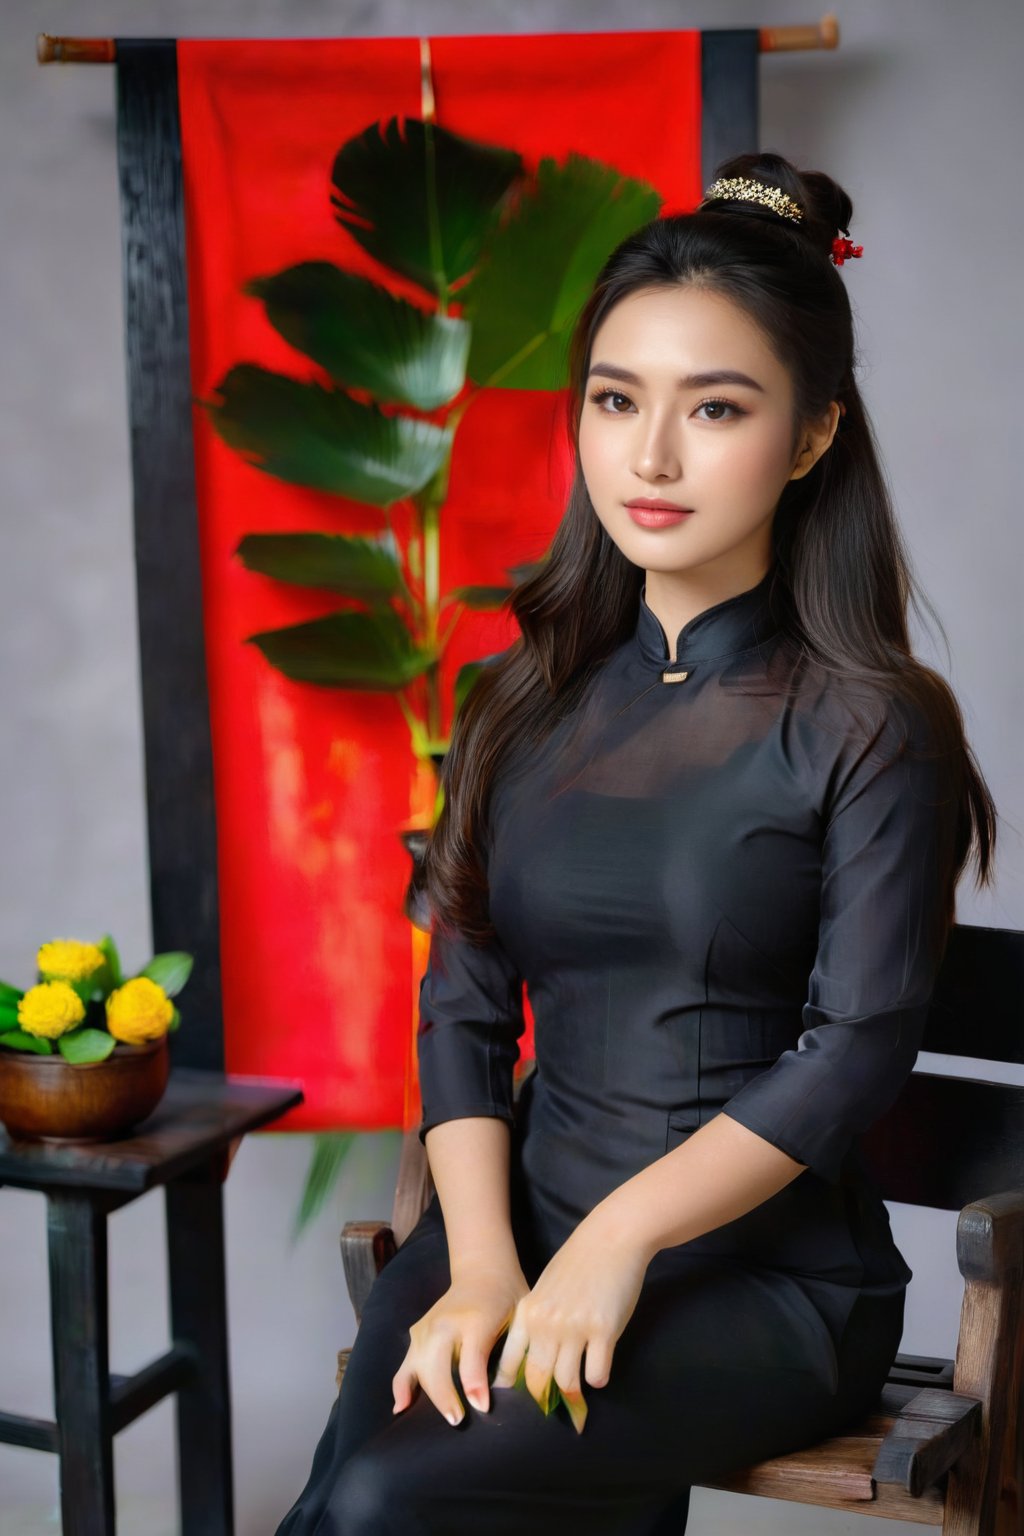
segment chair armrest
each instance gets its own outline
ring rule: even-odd
[[[948,1471],[964,1455],[981,1431],[983,1406],[980,1399],[938,1388],[926,1388],[906,1403],[879,1448],[872,1474],[876,1482],[900,1485],[913,1497],[918,1497]]]
[[[347,1286],[357,1325],[374,1280],[396,1251],[396,1244],[391,1226],[386,1220],[357,1220],[344,1223],[340,1240],[341,1253]]]
[[[957,1225],[957,1255],[960,1271],[965,1280],[995,1283],[1021,1269],[1024,1261],[1024,1190],[1010,1190],[974,1200],[961,1210]]]
[[[950,1467],[945,1497],[945,1518],[949,1529],[997,1530],[1011,1494],[1015,1500],[1022,1450],[1019,1400],[1024,1358],[1024,1190],[1011,1189],[973,1200],[963,1208],[958,1218],[956,1244],[958,1265],[965,1281],[952,1387],[958,1395],[976,1398],[984,1405],[980,1433],[963,1459]]]

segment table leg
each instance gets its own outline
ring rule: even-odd
[[[193,1384],[177,1393],[178,1474],[182,1531],[191,1536],[232,1536],[234,1528],[224,1224],[220,1161],[216,1160],[205,1171],[170,1182],[165,1189],[166,1202],[172,1341],[191,1346],[195,1353],[198,1371]]]
[[[63,1536],[115,1536],[114,1479],[109,1377],[109,1325],[106,1208],[90,1196],[61,1191],[49,1194],[47,1208],[52,1343]]]

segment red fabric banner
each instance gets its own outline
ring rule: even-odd
[[[245,637],[338,610],[338,594],[285,584],[246,569],[233,552],[246,533],[317,532],[376,535],[386,528],[381,509],[285,483],[253,466],[219,439],[198,405],[194,417],[207,664],[214,759],[227,1071],[301,1081],[306,1101],[273,1128],[299,1130],[407,1128],[419,1121],[414,1048],[418,989],[430,940],[401,911],[412,864],[397,835],[404,828],[428,825],[435,787],[432,773],[417,772],[406,723],[392,694],[338,690],[288,680]],[[178,49],[194,396],[207,401],[229,368],[246,361],[306,380],[325,377],[271,327],[260,301],[241,292],[244,282],[305,261],[331,261],[410,298],[416,289],[375,261],[336,220],[330,201],[330,171],[340,145],[375,121],[422,116],[420,39],[410,38],[180,43]],[[700,32],[656,32],[429,38],[430,73],[438,125],[461,135],[518,151],[531,172],[542,157],[579,152],[653,184],[663,198],[662,215],[692,208],[700,198]],[[508,584],[508,568],[541,558],[564,508],[570,473],[562,393],[489,388],[473,401],[458,429],[441,525],[441,592],[463,583]],[[515,636],[506,615],[465,611],[448,645],[441,673],[449,712],[454,676],[463,663],[503,649]],[[403,548],[413,510],[403,501],[390,509]],[[532,1026],[521,1043],[524,1058],[532,1056]]]

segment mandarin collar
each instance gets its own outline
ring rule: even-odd
[[[755,586],[706,608],[692,618],[678,633],[675,660],[671,660],[671,653],[663,626],[646,601],[646,580],[640,590],[635,640],[645,659],[664,668],[677,668],[732,655],[750,649],[777,632],[779,626],[772,611],[769,596],[773,573],[773,566]]]

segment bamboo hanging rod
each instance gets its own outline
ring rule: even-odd
[[[817,24],[765,27],[759,28],[759,50],[766,53],[815,49],[836,49],[839,41],[838,18],[833,14],[828,14]],[[117,61],[116,39],[57,37],[43,33],[37,37],[37,60],[39,64],[64,63],[107,64]]]
[[[115,39],[56,37],[44,33],[37,36],[37,60],[38,64],[61,63],[111,63],[116,61],[117,53]]]

